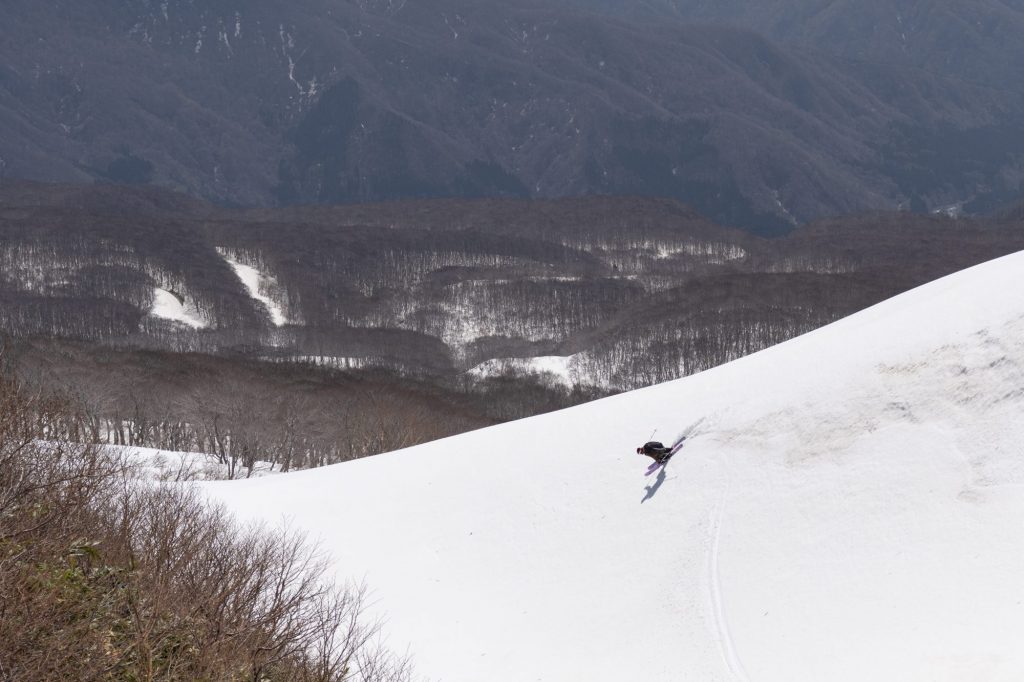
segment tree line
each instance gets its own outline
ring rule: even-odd
[[[76,409],[63,412],[61,421],[48,427],[53,434],[77,443],[98,443],[181,452],[205,453],[231,478],[252,476],[260,466],[282,471],[323,466],[408,447],[466,431],[574,405],[605,394],[595,389],[570,389],[535,379],[475,381],[465,377],[446,379],[412,377],[377,368],[342,371],[319,367],[199,354],[180,354],[164,351],[115,350],[81,342],[11,340],[6,347],[9,370],[36,390],[65,396]]]

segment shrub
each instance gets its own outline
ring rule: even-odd
[[[30,393],[0,372],[0,680],[226,680],[326,682],[335,681],[395,682],[409,679],[408,662],[394,658],[376,644],[378,627],[364,622],[362,588],[340,588],[325,581],[326,562],[298,533],[239,526],[220,508],[207,502],[190,486],[138,480],[128,463],[99,448],[62,438],[59,425],[72,406],[61,400]]]

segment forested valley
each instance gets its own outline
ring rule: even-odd
[[[90,410],[72,430],[78,440],[211,453],[233,475],[249,475],[260,461],[288,471],[362,457],[692,374],[792,338],[932,279],[1024,247],[1019,211],[1009,210],[986,220],[891,212],[820,221],[771,240],[716,225],[675,201],[647,198],[436,200],[370,205],[245,210],[222,208],[162,190],[106,186],[76,187],[7,182],[0,186],[0,320],[9,368],[34,385],[70,397]]]

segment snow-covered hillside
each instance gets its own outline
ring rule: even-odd
[[[195,329],[202,329],[209,326],[207,321],[195,310],[186,306],[184,302],[175,294],[162,288],[154,288],[154,302],[150,314],[156,317],[174,321]]]
[[[280,304],[264,293],[264,289],[272,290],[279,288],[275,279],[249,265],[244,264],[228,255],[227,251],[223,249],[218,249],[224,259],[234,271],[251,297],[265,307],[273,324],[278,327],[283,326],[289,322]]]
[[[334,467],[242,482],[208,484],[208,490],[244,517],[285,519],[319,537],[337,560],[338,576],[368,581],[394,648],[409,646],[421,675],[450,682],[742,680],[1024,680],[1024,397],[1024,252],[947,277],[808,335],[703,374],[574,408]],[[633,452],[657,428],[657,439],[668,440],[692,424],[695,432],[661,476],[642,477],[647,461]]]

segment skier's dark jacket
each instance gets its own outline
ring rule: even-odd
[[[637,453],[651,457],[657,461],[661,461],[671,453],[671,448],[665,446],[660,442],[652,441],[646,443],[641,447],[637,449]]]

